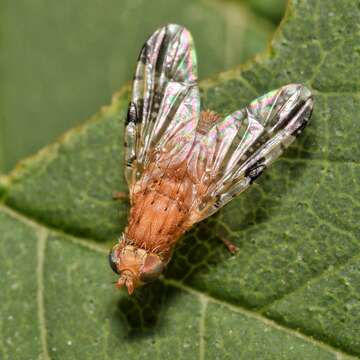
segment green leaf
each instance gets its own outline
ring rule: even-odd
[[[223,3],[213,0],[124,0],[80,1],[66,0],[50,3],[46,0],[22,1],[3,0],[1,4],[1,44],[2,54],[0,61],[0,171],[10,170],[17,160],[47,144],[56,136],[95,112],[103,104],[109,102],[113,92],[132,77],[134,62],[145,39],[157,28],[168,21],[183,24],[190,28],[196,38],[198,52],[202,65],[200,71],[201,78],[233,66],[264,49],[275,26],[265,18],[255,14],[246,6],[246,2],[242,4]]]
[[[270,19],[275,23],[276,23],[281,20],[286,1],[282,0],[269,0],[265,1],[261,0],[236,0],[245,3],[249,6],[258,14],[265,17]]]
[[[3,359],[42,358],[78,359],[121,358],[154,358],[167,359],[175,356],[182,359],[203,358],[209,359],[224,358],[238,358],[236,355],[241,348],[241,358],[282,359],[335,359],[336,351],[332,348],[279,325],[241,307],[219,300],[175,280],[165,280],[143,290],[136,299],[129,299],[127,295],[116,291],[110,281],[109,269],[103,249],[78,238],[72,237],[30,221],[14,212],[2,207],[0,214],[2,232],[0,272],[7,277],[1,277],[2,292],[0,296],[2,317],[0,354]]]
[[[213,217],[197,226],[185,236],[163,278],[159,281],[138,291],[133,298],[115,290],[112,282],[115,278],[107,263],[107,250],[125,226],[128,205],[112,202],[112,191],[126,189],[122,173],[122,126],[130,91],[126,87],[114,97],[112,104],[82,126],[66,134],[62,139],[21,164],[8,176],[1,179],[0,193],[3,199],[0,213],[1,239],[1,295],[0,357],[7,359],[30,357],[77,359],[122,358],[279,359],[349,359],[360,354],[360,242],[359,213],[360,179],[358,129],[360,69],[359,40],[360,7],[351,0],[316,1],[312,0],[293,0],[289,4],[286,18],[276,36],[268,54],[245,67],[239,67],[202,83],[203,106],[224,114],[241,107],[257,96],[287,83],[301,82],[313,89],[315,100],[315,109],[311,125],[285,155],[252,188]],[[226,236],[237,244],[241,250],[234,256],[230,255],[218,241],[217,236]]]

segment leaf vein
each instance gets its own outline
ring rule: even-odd
[[[200,291],[194,288],[184,284],[176,280],[163,278],[163,282],[168,285],[171,285],[177,288],[193,295],[203,300],[206,299],[208,303],[214,303],[225,307],[232,311],[243,315],[249,318],[252,318],[261,322],[267,326],[278,330],[284,332],[289,335],[303,340],[309,342],[313,345],[320,348],[332,353],[336,356],[340,356],[345,355],[350,358],[356,359],[358,358],[350,354],[343,351],[343,350],[332,345],[309,336],[305,334],[298,330],[293,329],[285,326],[273,320],[268,318],[261,314],[247,309],[241,306],[228,303],[227,302]]]
[[[45,315],[43,293],[43,279],[44,253],[47,235],[46,237],[47,232],[57,233],[63,235],[72,242],[97,253],[107,254],[107,249],[103,246],[98,245],[94,240],[81,238],[61,231],[55,228],[50,227],[33,219],[30,219],[17,210],[10,207],[8,205],[2,204],[0,207],[4,212],[36,229],[43,236],[39,236],[39,250],[39,256],[40,260],[38,268],[38,281],[40,285],[38,292],[38,301],[40,305],[39,317],[41,324],[45,326]],[[294,330],[267,317],[260,312],[256,312],[239,305],[235,305],[214,297],[173,279],[161,277],[164,284],[171,285],[201,298],[201,301],[213,302],[224,306],[233,311],[258,320],[268,326],[285,332],[290,335],[295,336],[334,353],[339,355],[343,350],[325,342],[315,339],[303,333],[299,330]],[[46,342],[46,327],[42,326],[42,335],[43,349],[46,350],[46,360],[51,359],[47,351]],[[344,265],[353,258],[349,258],[339,266]],[[342,352],[348,356],[352,356],[350,353]],[[306,286],[307,282],[302,286]]]
[[[38,315],[40,335],[41,344],[43,356],[44,360],[50,360],[51,358],[48,351],[47,340],[47,332],[45,310],[44,291],[44,271],[45,253],[47,237],[47,230],[44,228],[37,229],[38,242],[37,255],[37,270],[36,274],[37,280],[37,301]]]
[[[205,358],[205,335],[206,327],[205,329],[206,314],[208,299],[205,297],[199,297],[200,302],[201,306],[200,316],[199,323],[199,360],[204,360]]]
[[[319,281],[321,278],[334,273],[339,269],[346,265],[355,259],[360,258],[360,253],[355,253],[355,254],[347,258],[343,261],[339,261],[338,263],[329,265],[325,270],[321,272],[316,276],[309,279],[303,283],[299,286],[284,294],[280,297],[262,307],[257,310],[260,313],[265,315],[266,311],[277,303],[285,299],[295,293],[302,290],[308,286],[312,283]]]

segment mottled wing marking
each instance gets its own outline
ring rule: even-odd
[[[178,25],[170,24],[156,31],[145,43],[140,53],[134,78],[132,96],[129,106],[125,129],[125,175],[131,191],[136,181],[140,179],[146,167],[155,160],[156,154],[163,150],[168,152],[167,157],[173,156],[176,151],[181,156],[192,142],[199,117],[200,109],[199,91],[197,85],[197,75],[196,56],[191,35],[186,29]]]
[[[226,117],[212,128],[206,136],[199,136],[199,140],[204,149],[217,149],[215,150],[208,150],[206,155],[207,179],[208,187],[205,195],[198,207],[199,217],[197,222],[211,215],[233,198],[245,190],[255,179],[259,177],[266,168],[283,153],[284,149],[290,145],[301,132],[308,122],[311,115],[313,104],[311,92],[304,85],[291,84],[267,94],[253,101],[249,106]]]

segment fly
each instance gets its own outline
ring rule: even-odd
[[[186,29],[178,25],[171,24],[157,30],[145,43],[140,53],[134,78],[132,96],[125,125],[125,175],[129,189],[131,207],[128,223],[118,243],[112,249],[109,255],[110,266],[120,276],[116,283],[117,288],[125,285],[130,295],[137,287],[157,279],[171,259],[175,243],[194,224],[213,214],[233,198],[243,192],[273,161],[277,159],[302,131],[310,119],[313,106],[312,94],[304,85],[290,84],[268,93],[253,101],[246,107],[223,118],[211,111],[201,111],[199,90],[197,82],[197,69],[196,56],[191,35]],[[226,242],[231,251],[235,246]]]

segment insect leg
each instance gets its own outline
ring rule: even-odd
[[[112,196],[113,200],[120,201],[127,201],[129,198],[129,194],[125,192],[119,192],[115,191],[117,192],[113,192]]]
[[[232,254],[234,254],[239,250],[237,246],[227,239],[225,237],[221,236],[218,235],[218,237],[224,244]]]

